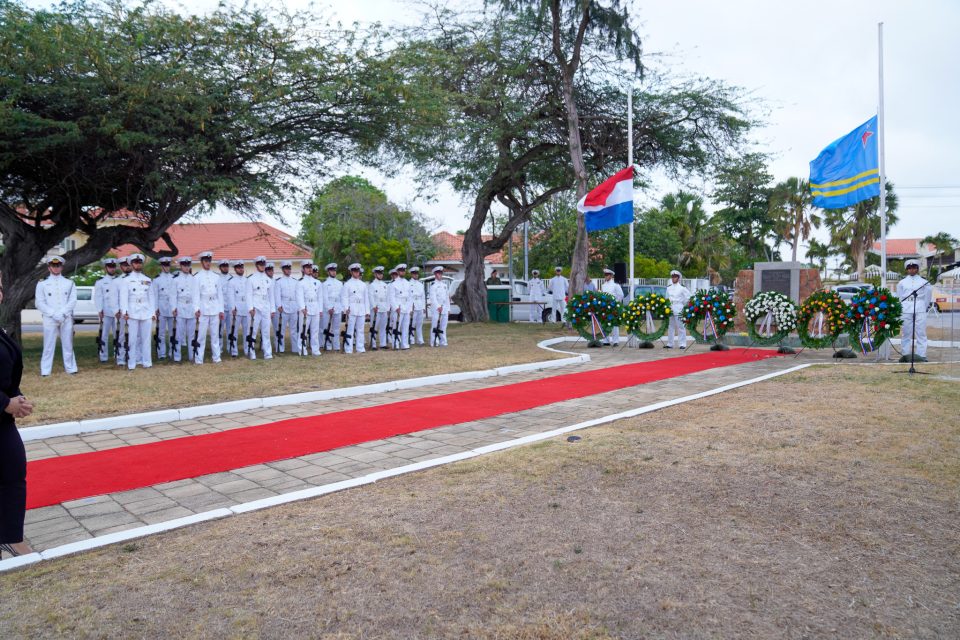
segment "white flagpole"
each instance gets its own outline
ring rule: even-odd
[[[878,25],[879,59],[879,93],[878,116],[878,141],[880,184],[880,194],[879,209],[881,220],[881,287],[886,287],[887,260],[886,241],[886,218],[885,195],[885,142],[884,119],[884,95],[883,72],[883,24],[881,21]]]
[[[634,227],[633,212],[631,212],[631,221],[629,229],[629,279],[628,290],[629,294],[628,301],[632,301],[634,296],[634,275],[635,271],[634,258]],[[632,145],[633,141],[632,106],[632,97],[633,83],[630,82],[627,89],[628,95],[628,113],[627,117],[628,121],[628,166],[633,168],[633,152]]]

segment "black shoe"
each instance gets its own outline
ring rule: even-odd
[[[673,348],[669,345],[663,345],[663,348],[666,349],[671,349]]]

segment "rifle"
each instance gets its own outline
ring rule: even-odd
[[[155,327],[153,339],[154,347],[156,351],[158,361],[160,358],[160,348],[161,340],[159,334],[159,319]]]
[[[195,332],[194,337],[192,342],[193,352],[193,360],[196,360],[200,345],[199,338],[199,319],[197,319],[195,326]]]
[[[415,328],[413,319],[415,311],[411,311],[409,327],[408,332],[409,336],[408,339],[408,343],[412,345],[415,341]]]
[[[129,318],[124,324],[125,331],[124,340],[124,351],[128,366],[129,366],[130,353],[129,338]]]
[[[115,316],[116,326],[114,338],[114,355],[119,361],[120,355],[119,351],[121,347],[120,337],[121,331],[121,324],[122,318],[116,318]]]
[[[347,332],[346,326],[345,325],[341,332],[341,338],[343,342],[343,350],[345,351],[350,342],[351,337]]]
[[[248,352],[255,351],[255,344],[256,340],[254,336],[256,315],[256,311],[254,311],[254,315],[251,317],[250,324],[250,329],[246,339],[248,349]]]
[[[434,335],[434,346],[438,346],[441,339],[441,337],[444,332],[440,329],[439,324],[434,327],[432,331]]]
[[[399,327],[400,317],[400,313],[398,309],[397,314],[397,318],[394,324],[393,333],[393,345],[394,350],[399,349],[402,342],[402,336],[401,331]]]
[[[103,320],[101,317],[98,327],[96,342],[98,349],[98,358],[102,351],[103,352],[105,344],[102,336],[103,328]]]
[[[236,314],[234,313],[232,317],[231,325],[228,336],[228,347],[230,351],[232,357],[237,357],[237,350],[236,345],[237,341],[236,332]]]
[[[303,356],[307,355],[306,351],[307,351],[308,342],[307,337],[307,316],[302,316],[301,324],[301,328],[300,337],[301,344],[300,355]]]
[[[171,361],[173,360],[173,356],[175,349],[177,352],[177,357],[179,357],[179,345],[177,341],[177,335],[176,331],[177,323],[177,319],[175,316],[174,319],[171,330],[170,341]]]
[[[377,313],[373,312],[371,315],[370,336],[371,342],[371,350],[378,350],[377,342],[376,329],[376,321]]]
[[[324,346],[325,351],[328,347],[332,347],[332,340],[334,336],[333,332],[330,330],[330,326],[332,326],[333,314],[333,310],[331,310],[326,326],[323,333],[325,337]]]
[[[283,313],[278,312],[276,337],[277,343],[277,352],[278,356],[282,350],[283,330]]]

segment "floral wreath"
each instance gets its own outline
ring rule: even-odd
[[[833,345],[842,332],[846,330],[850,321],[847,315],[849,308],[836,291],[818,290],[812,294],[804,301],[799,310],[797,331],[802,345],[807,348],[818,349],[829,347]],[[811,321],[816,325],[816,335],[811,335],[810,330]]]
[[[651,293],[638,296],[624,307],[623,322],[627,332],[644,341],[653,341],[658,339],[666,333],[672,312],[670,301],[666,297],[656,293]]]
[[[796,304],[788,297],[781,293],[773,291],[761,291],[747,301],[744,307],[744,316],[747,328],[747,332],[754,344],[765,346],[776,344],[782,342],[792,330],[797,329],[798,317]],[[761,319],[765,331],[769,331],[772,325],[776,325],[777,330],[769,335],[763,335],[757,331],[756,322]]]
[[[599,344],[613,328],[621,323],[622,311],[622,306],[611,294],[594,291],[586,291],[569,299],[567,306],[567,317],[574,329],[592,345]]]
[[[683,320],[691,333],[699,343],[718,342],[733,325],[736,309],[729,295],[723,292],[704,290],[698,290],[688,301],[683,312]],[[698,325],[703,320],[704,328],[702,334],[698,329]]]
[[[864,353],[875,351],[888,339],[900,332],[902,324],[901,314],[902,308],[901,302],[886,288],[867,290],[855,295],[847,311],[847,316],[849,323],[847,330],[852,348]]]

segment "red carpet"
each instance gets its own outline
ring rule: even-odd
[[[724,352],[712,352],[551,377],[538,380],[302,418],[297,418],[210,434],[179,438],[166,441],[33,461],[28,464],[28,510],[74,499],[122,491],[295,457],[398,435],[496,416],[724,366],[739,364],[775,356],[773,351],[737,350]]]

